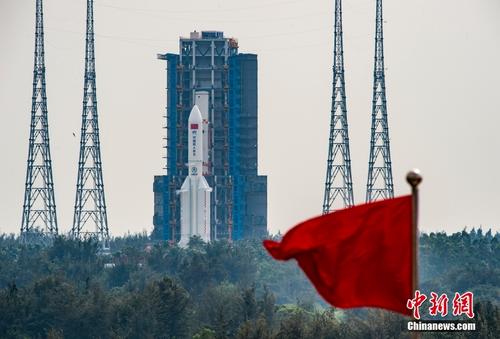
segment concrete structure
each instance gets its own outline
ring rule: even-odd
[[[206,113],[207,156],[203,161],[203,172],[208,183],[213,190],[211,202],[211,239],[225,238],[233,240],[249,237],[264,237],[267,233],[267,177],[258,175],[257,166],[258,153],[257,144],[257,128],[258,124],[257,111],[258,98],[257,91],[257,56],[253,54],[238,54],[238,41],[232,38],[225,38],[222,32],[212,31],[192,32],[189,38],[180,38],[180,54],[168,54],[158,55],[159,59],[167,61],[166,157],[166,175],[154,176],[154,237],[174,241],[180,241],[180,203],[176,193],[189,173],[186,165],[188,161],[188,117],[195,102],[200,108],[202,116]]]
[[[205,137],[202,114],[196,104],[191,111],[188,121],[188,167],[189,173],[177,194],[180,196],[181,212],[181,223],[180,246],[186,247],[191,237],[198,236],[204,241],[210,241],[210,194],[212,191],[204,177],[203,170],[203,164],[206,157],[204,153],[207,149],[204,147]]]

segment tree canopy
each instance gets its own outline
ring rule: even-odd
[[[153,242],[146,234],[112,239],[112,255],[100,255],[97,243],[57,237],[49,246],[24,245],[14,236],[0,235],[0,338],[287,338],[324,338],[409,337],[406,327],[407,319],[391,312],[374,309],[345,310],[335,309],[324,303],[295,263],[275,261],[266,253],[258,239],[233,242],[217,241],[207,244],[193,238],[187,249],[160,242]],[[422,234],[420,238],[420,279],[423,292],[452,293],[474,291],[477,332],[424,333],[423,337],[458,338],[498,338],[500,314],[500,235],[475,229],[449,235],[442,233]]]

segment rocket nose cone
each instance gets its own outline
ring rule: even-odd
[[[200,111],[197,105],[194,105],[190,113],[189,118],[189,123],[196,123],[201,124],[202,122],[202,116]]]

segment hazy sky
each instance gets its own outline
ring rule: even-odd
[[[259,54],[259,173],[268,175],[268,218],[270,232],[284,231],[298,222],[321,212],[326,166],[331,98],[333,19],[333,0],[300,1],[272,0],[167,1],[157,0],[95,0],[95,11],[97,86],[104,176],[110,230],[113,235],[152,229],[153,201],[152,176],[164,173],[162,144],[165,100],[165,63],[155,58],[157,53],[178,52],[178,37],[194,30],[220,30],[239,39],[240,51]],[[425,179],[421,188],[421,229],[428,231],[454,231],[473,226],[500,230],[500,107],[498,103],[500,90],[500,0],[384,0],[386,76],[393,173],[396,195],[407,194],[410,190],[404,179],[408,169],[419,166]],[[60,232],[68,232],[72,223],[82,106],[86,0],[44,0],[48,106],[55,189]],[[34,36],[35,0],[0,0],[0,232],[19,232],[25,177],[31,104]],[[344,41],[348,114],[355,201],[360,204],[365,198],[370,131],[375,0],[346,0],[344,4]]]

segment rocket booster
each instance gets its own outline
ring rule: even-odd
[[[212,191],[203,175],[204,150],[203,143],[204,139],[202,114],[196,104],[192,109],[188,121],[188,175],[177,193],[180,197],[181,205],[181,237],[179,245],[183,247],[187,246],[189,239],[193,236],[199,236],[203,241],[210,242],[210,192]]]

